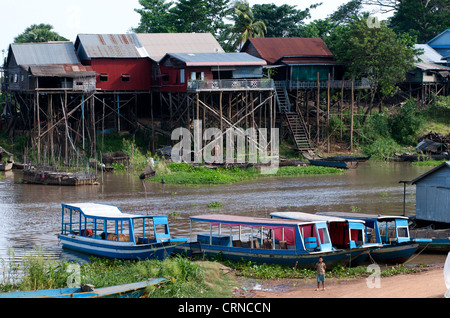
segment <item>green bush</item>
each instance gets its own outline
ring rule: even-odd
[[[422,117],[419,112],[417,103],[414,99],[410,99],[399,109],[398,113],[392,116],[389,121],[389,125],[392,137],[396,141],[400,144],[405,146],[414,145],[414,147],[417,143],[417,136],[424,122]]]

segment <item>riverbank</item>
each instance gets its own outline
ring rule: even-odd
[[[443,298],[447,290],[444,279],[443,264],[439,264],[427,270],[415,273],[403,274],[380,278],[380,288],[369,288],[367,282],[367,278],[354,279],[350,280],[334,279],[326,279],[326,289],[316,291],[316,285],[313,279],[308,284],[298,287],[292,285],[293,282],[272,281],[249,291],[248,297],[251,298]],[[277,291],[276,286],[284,286],[284,291]]]
[[[336,168],[312,166],[287,166],[277,168],[266,174],[262,173],[260,168],[255,167],[241,168],[237,167],[225,168],[218,167],[211,165],[196,166],[183,163],[173,163],[161,161],[156,166],[156,176],[146,179],[152,182],[159,182],[169,184],[189,184],[193,185],[216,184],[227,184],[259,178],[274,176],[280,177],[312,175],[337,174],[344,174],[345,170]]]

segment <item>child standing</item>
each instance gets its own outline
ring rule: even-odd
[[[315,264],[315,266],[317,273],[317,286],[316,291],[320,289],[319,288],[320,282],[322,282],[322,287],[324,291],[325,289],[324,283],[325,281],[325,277],[326,265],[323,261],[323,258],[319,256],[318,263]]]

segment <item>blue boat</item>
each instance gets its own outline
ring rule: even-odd
[[[95,289],[92,285],[82,285],[77,288],[66,288],[31,291],[18,292],[0,293],[0,299],[3,298],[140,298],[145,292],[147,287],[152,286],[156,286],[168,281],[166,278],[156,278],[134,283],[113,286]]]
[[[336,249],[353,249],[363,247],[367,248],[367,250],[361,254],[348,265],[352,266],[356,266],[368,260],[370,252],[376,250],[383,245],[379,243],[366,242],[364,233],[365,225],[363,220],[350,219],[338,217],[326,216],[308,213],[298,212],[274,212],[269,215],[274,218],[277,218],[303,221],[322,221],[327,223],[332,246]]]
[[[393,263],[400,264],[406,262],[417,250],[420,242],[431,241],[426,239],[411,239],[407,217],[399,216],[387,216],[356,213],[334,212],[322,212],[316,214],[322,215],[362,220],[365,222],[365,233],[367,242],[379,243],[383,246],[370,252],[370,258],[380,264],[388,264]]]
[[[118,207],[110,205],[93,203],[77,203],[75,204],[62,204],[62,228],[59,237],[61,243],[64,248],[91,255],[103,257],[123,259],[157,259],[162,260],[171,255],[176,245],[186,242],[188,238],[171,238],[167,216],[160,216],[138,215],[123,213]]]
[[[190,250],[190,244],[200,244],[202,250],[206,256],[219,256],[225,259],[237,261],[241,260],[262,263],[292,265],[307,268],[314,268],[320,255],[329,269],[338,264],[347,265],[368,249],[364,247],[356,247],[352,249],[336,249],[332,247],[326,222],[322,221],[312,222],[303,222],[292,220],[262,218],[228,215],[202,215],[190,217],[190,239],[188,243],[178,245],[175,252],[189,254]],[[209,227],[209,232],[205,233],[194,234],[194,227],[198,225],[204,230]]]
[[[318,159],[312,160],[314,159],[308,159],[311,165],[316,166],[321,166],[338,168],[343,169],[348,169],[349,167],[355,167],[357,166],[357,161],[356,164],[353,164],[350,166],[349,165],[347,162],[343,161],[338,161],[322,159]]]

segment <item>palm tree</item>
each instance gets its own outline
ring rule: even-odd
[[[69,41],[60,35],[53,31],[53,26],[46,24],[40,24],[38,25],[34,24],[29,27],[21,34],[14,39],[14,43],[30,43],[54,41]]]
[[[254,15],[252,10],[247,0],[237,0],[234,5],[235,14],[233,15],[233,19],[235,23],[232,29],[232,35],[231,42],[234,43],[232,47],[234,51],[238,49],[250,38],[255,37],[264,37],[265,32],[267,32],[267,27],[263,21],[255,21]]]

